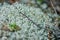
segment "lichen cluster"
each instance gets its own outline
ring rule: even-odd
[[[0,26],[2,27],[2,25],[1,25],[1,21],[2,23],[6,22],[7,25],[9,25],[10,23],[16,22],[16,24],[21,28],[21,30],[15,32],[9,32],[9,31],[0,30],[0,33],[3,33],[2,35],[0,34],[0,37],[2,36],[2,38],[0,38],[1,40],[3,40],[3,39],[7,39],[7,40],[48,40],[48,30],[47,30],[47,27],[51,28],[51,27],[53,27],[52,18],[51,18],[51,14],[46,14],[46,13],[44,13],[40,8],[31,7],[24,4],[14,3],[13,5],[10,5],[8,4],[8,5],[5,4],[1,7],[1,9],[0,9]],[[7,34],[9,37],[7,37]],[[34,21],[32,22],[32,21]],[[38,24],[36,25],[36,24]],[[37,25],[39,25],[37,26]],[[5,33],[7,33],[5,34]],[[1,28],[0,28],[1,29]]]

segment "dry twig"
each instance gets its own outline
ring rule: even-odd
[[[51,5],[57,15],[57,12],[55,7],[53,3],[53,1],[55,2],[55,0],[54,0],[50,0]]]

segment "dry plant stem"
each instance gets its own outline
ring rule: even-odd
[[[24,14],[20,12],[23,16],[24,16],[30,21],[37,26],[39,25],[37,24]]]
[[[40,28],[39,24],[36,23],[23,13],[22,12],[18,12],[24,16],[35,25]],[[17,9],[17,7],[15,5],[14,7]],[[18,9],[18,11],[19,11],[19,10]]]
[[[52,8],[53,8],[56,14],[57,14],[56,10],[53,4],[53,1],[55,1],[55,0],[52,1],[52,0],[50,0]],[[52,40],[50,32],[51,32],[50,29],[48,33],[50,33],[48,35],[48,39],[51,40]]]
[[[52,40],[52,32],[47,26],[46,28],[48,31],[48,40]]]
[[[51,40],[52,40],[51,35],[52,37],[51,32],[49,29],[48,35],[48,39]]]
[[[53,1],[55,2],[55,0],[51,1],[53,0],[50,0],[51,5],[55,12],[57,14],[56,10],[54,6]]]

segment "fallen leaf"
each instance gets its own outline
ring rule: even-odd
[[[3,25],[1,29],[6,31],[10,31],[8,27],[5,25]]]
[[[17,1],[19,0],[10,0],[8,1],[12,4],[16,2]]]

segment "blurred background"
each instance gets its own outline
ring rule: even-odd
[[[12,4],[16,2],[25,4],[31,6],[38,7],[39,9],[39,7],[48,8],[49,7],[56,10],[58,13],[59,15],[60,13],[60,0],[0,0],[0,3],[1,7],[4,3],[11,4]],[[45,7],[43,7],[43,6],[44,6]]]

